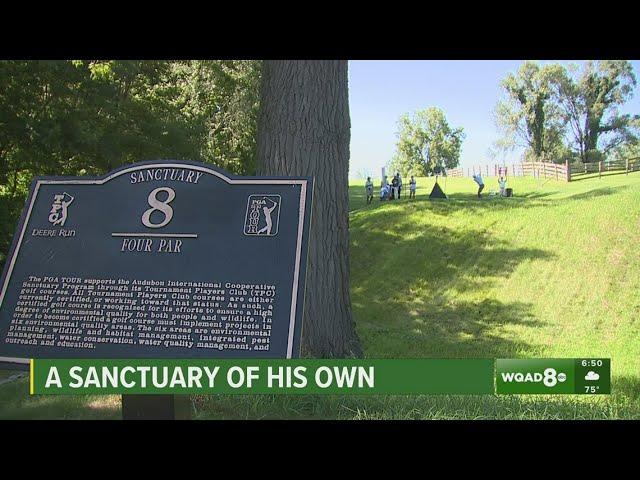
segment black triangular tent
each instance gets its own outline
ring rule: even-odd
[[[439,185],[437,181],[436,182],[432,190],[432,191],[429,196],[429,199],[447,199],[447,197]]]

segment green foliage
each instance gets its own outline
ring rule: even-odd
[[[638,140],[637,133],[640,126],[640,116],[618,114],[617,108],[631,98],[636,81],[631,64],[627,61],[586,61],[580,73],[574,65],[568,69],[558,64],[549,64],[542,66],[534,62],[525,62],[515,74],[509,74],[501,84],[507,96],[497,104],[495,115],[496,124],[504,135],[495,145],[500,150],[507,151],[516,147],[525,147],[525,158],[562,163],[566,160],[579,159],[584,162],[596,162],[606,159],[614,150],[625,144],[635,144]]]
[[[209,162],[236,174],[254,173],[261,61],[191,61],[73,60],[69,61],[0,61],[0,210],[2,217],[0,248],[0,265],[4,260],[15,224],[30,181],[35,175],[101,175],[121,165],[137,161],[157,159],[185,159]]]
[[[619,113],[616,108],[629,100],[636,85],[636,80],[632,65],[627,61],[607,60],[598,62],[589,61],[585,63],[580,73],[573,67],[574,75],[567,72],[562,77],[560,92],[560,100],[563,107],[566,122],[570,125],[573,136],[572,142],[574,149],[583,162],[600,161],[617,148],[625,144],[637,144],[640,116]]]
[[[497,103],[494,120],[504,136],[497,142],[498,149],[509,150],[517,146],[526,148],[526,156],[539,161],[558,161],[567,154],[563,141],[565,130],[565,121],[557,100],[559,85],[564,68],[556,64],[541,66],[534,62],[525,62],[515,74],[509,74],[501,84],[507,97]]]
[[[427,175],[433,173],[438,173],[445,168],[458,167],[462,145],[465,135],[462,128],[452,128],[449,124],[442,109],[431,107],[416,112],[412,115],[405,114],[400,117],[398,124],[396,151],[390,165],[392,171],[398,171],[405,176],[410,175]]]
[[[261,61],[216,61],[206,60],[175,63],[175,68],[180,78],[179,84],[181,89],[180,102],[188,119],[199,127],[199,154],[206,161],[211,161],[226,170],[238,174],[253,174],[255,170],[257,127],[261,73]]]
[[[252,172],[255,153],[255,135],[259,98],[260,62],[249,61],[76,61],[0,61],[0,81],[3,87],[0,91],[0,184],[4,184],[12,171],[28,170],[32,174],[101,174],[123,164],[145,159],[164,158],[190,159],[211,162],[236,173]]]
[[[631,142],[623,143],[612,149],[611,154],[611,158],[614,160],[623,161],[636,158],[640,158],[640,142],[636,141],[637,142]]]

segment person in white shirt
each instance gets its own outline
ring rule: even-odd
[[[410,183],[410,197],[408,198],[415,198],[416,186],[416,181],[414,177],[415,176],[411,176]]]
[[[388,184],[384,184],[381,186],[380,195],[380,201],[387,200],[389,199],[390,192],[390,188]]]
[[[370,177],[367,177],[367,180],[365,184],[366,196],[366,204],[370,204],[373,198],[373,182],[372,182]]]
[[[500,193],[501,196],[506,196],[506,180],[505,178],[501,176],[498,181],[499,185]]]
[[[479,186],[477,194],[478,198],[481,198],[481,193],[484,188],[484,183],[480,173],[476,174],[474,174],[472,178],[478,185]]]

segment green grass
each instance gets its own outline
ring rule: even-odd
[[[120,401],[119,396],[102,396],[94,395],[72,396],[29,396],[28,391],[28,377],[0,385],[0,419],[116,419],[121,418]]]
[[[612,395],[595,397],[571,396],[211,396],[194,398],[196,418],[382,418],[405,419],[436,418],[570,418],[640,418],[640,180],[640,173],[590,178],[570,183],[519,177],[511,180],[515,198],[476,198],[472,179],[446,179],[447,201],[428,201],[433,179],[418,179],[417,199],[365,204],[363,182],[354,182],[350,187],[351,295],[359,334],[368,358],[612,357]],[[113,417],[118,397],[58,399],[27,398],[25,379],[0,387],[0,418],[80,416]],[[488,178],[485,192],[497,188],[496,178]]]

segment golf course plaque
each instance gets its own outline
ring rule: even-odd
[[[100,178],[77,177],[42,177],[34,180],[6,262],[0,286],[0,363],[25,366],[31,358],[296,358],[299,354],[312,184],[311,178],[236,177],[207,164],[179,161],[153,161],[124,166]]]

